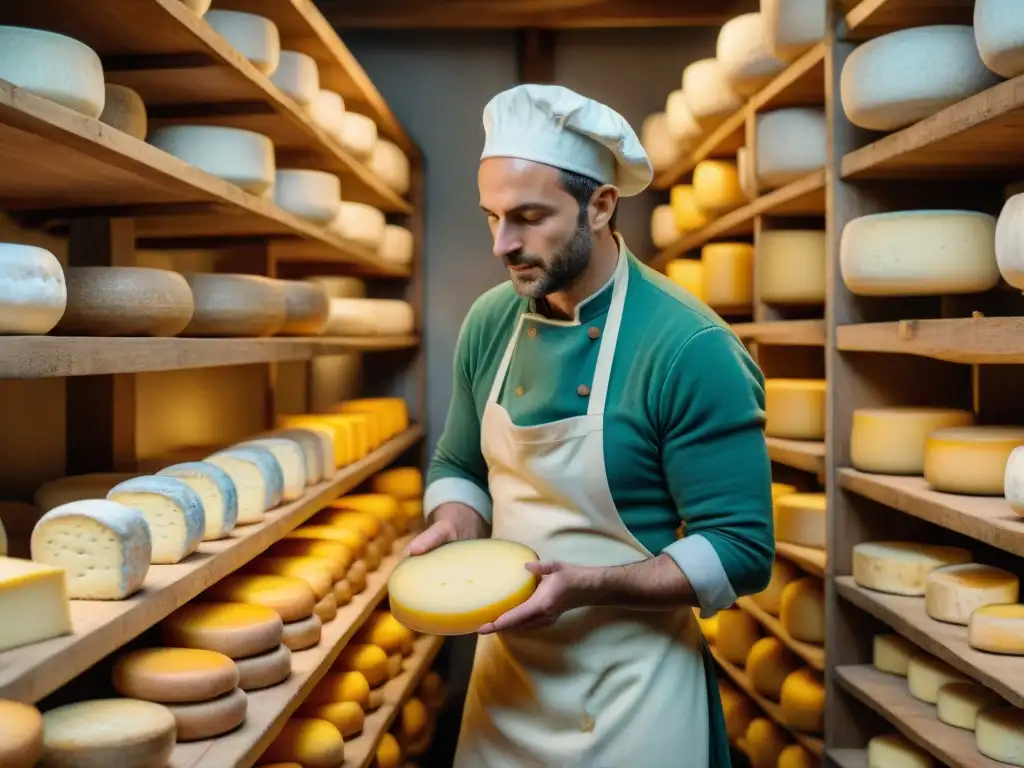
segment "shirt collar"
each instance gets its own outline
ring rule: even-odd
[[[612,289],[615,275],[614,270],[612,275],[601,288],[583,300],[577,305],[573,320],[566,322],[583,324],[589,322],[607,313],[611,303],[612,295]],[[620,233],[614,233],[619,245],[619,259],[629,258],[630,254]],[[529,313],[541,315],[537,308],[537,303],[536,299],[529,299]]]

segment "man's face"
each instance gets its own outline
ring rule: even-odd
[[[493,252],[505,263],[517,293],[524,297],[539,298],[568,288],[589,263],[592,246],[592,232],[585,217],[581,218],[578,202],[560,185],[559,171],[551,166],[524,160],[505,158],[488,158],[481,162],[478,177],[481,207],[487,215],[494,243]]]

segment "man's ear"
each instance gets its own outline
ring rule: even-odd
[[[616,209],[619,193],[616,187],[609,185],[603,185],[594,192],[589,203],[590,225],[592,230],[597,230],[609,224]]]

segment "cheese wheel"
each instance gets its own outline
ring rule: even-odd
[[[319,718],[293,717],[285,723],[284,727],[264,753],[262,759],[269,761],[292,761],[300,763],[304,768],[338,768],[344,760],[344,740],[338,729],[331,723]]]
[[[174,704],[165,704],[176,720],[176,742],[195,741],[219,736],[235,729],[245,721],[248,702],[245,692],[237,687],[229,693],[215,699],[196,703]]]
[[[116,766],[120,768],[151,768],[168,764],[176,742],[176,719],[166,705],[133,699],[115,698],[83,701],[53,708],[43,714],[43,748],[40,766],[58,766],[69,768],[97,768],[101,766]]]
[[[780,696],[780,707],[784,724],[799,731],[817,733],[823,730],[824,721],[825,688],[821,679],[809,668],[805,667],[789,674],[782,685]]]
[[[376,749],[375,756],[375,762],[376,768],[399,768],[401,761],[401,748],[397,740],[394,735],[390,733],[385,733]]]
[[[671,260],[666,266],[666,275],[670,281],[682,288],[696,298],[702,300],[704,296],[704,276],[703,265],[699,260],[684,258]]]
[[[862,587],[885,593],[909,596],[925,596],[927,576],[935,568],[972,562],[970,552],[960,547],[922,544],[912,542],[886,541],[860,543],[853,547],[853,576],[856,583]]]
[[[1024,605],[1015,603],[1003,605],[988,605],[977,608],[969,615],[967,643],[976,650],[1009,655],[1024,655]]]
[[[752,600],[763,610],[770,614],[778,616],[780,610],[783,591],[787,585],[799,578],[799,570],[790,561],[776,557],[773,563],[771,579],[765,590],[752,596]]]
[[[333,592],[333,584],[332,586],[332,592],[321,598],[314,608],[314,613],[320,620],[323,625],[331,621],[337,616],[338,606],[337,600]]]
[[[325,131],[336,140],[342,129],[345,111],[345,104],[344,99],[338,92],[320,88],[308,108],[308,113],[312,121],[320,128]]]
[[[771,489],[773,504],[784,496],[797,492],[797,488],[790,484],[771,482]]]
[[[410,230],[402,226],[386,223],[378,250],[378,256],[385,261],[392,264],[403,266],[407,266],[412,262],[415,251],[415,238]]]
[[[121,655],[115,663],[112,674],[113,686],[122,696],[163,703],[192,703],[206,701],[233,691],[238,684],[238,672],[234,662],[226,655],[213,651],[201,649],[168,647],[138,649]]]
[[[390,677],[389,672],[388,656],[383,649],[370,644],[350,642],[342,651],[337,660],[335,666],[339,671],[355,671],[363,674],[371,688],[375,688],[387,682]]]
[[[778,761],[777,768],[815,768],[816,764],[813,757],[804,747],[799,744],[790,744],[780,752]]]
[[[371,689],[368,680],[362,672],[356,671],[346,671],[344,672],[333,672],[324,676],[306,699],[304,703],[312,705],[324,705],[343,702],[353,702],[365,709],[368,704]]]
[[[185,483],[172,477],[142,476],[124,481],[112,488],[107,495],[107,499],[136,510],[142,515],[150,530],[151,540],[151,562],[157,564],[172,564],[180,562],[197,550],[205,534],[205,514],[201,496]]]
[[[737,608],[730,608],[718,612],[718,630],[716,642],[716,647],[723,658],[736,665],[743,665],[754,645],[760,636],[759,626],[756,620],[745,612]]]
[[[379,138],[377,125],[370,117],[347,110],[342,116],[339,133],[337,137],[343,149],[362,161],[368,161]]]
[[[252,131],[222,126],[182,125],[161,126],[149,132],[146,142],[187,163],[255,195],[264,195],[274,184],[275,158],[273,143],[269,137]]]
[[[403,659],[401,653],[395,653],[388,656],[388,675],[389,679],[393,679],[401,674],[403,667]]]
[[[98,118],[103,111],[105,103],[104,72],[100,58],[91,48],[74,38],[46,30],[12,26],[0,26],[0,78],[17,87],[92,118]]]
[[[422,497],[424,490],[423,473],[418,467],[408,466],[406,467],[393,467],[377,473],[370,480],[370,488],[373,493],[389,495],[401,500],[418,499]]]
[[[383,212],[379,209],[367,204],[348,201],[343,201],[338,212],[330,224],[328,228],[344,239],[375,252],[380,248],[384,234],[386,220]]]
[[[283,483],[281,501],[295,501],[303,496],[307,483],[308,475],[306,463],[306,455],[302,448],[296,441],[281,437],[262,437],[242,441],[234,445],[241,448],[258,447],[263,448],[270,452],[279,465]]]
[[[275,280],[257,275],[184,273],[192,292],[195,306],[191,319],[180,335],[189,336],[259,337],[272,336],[283,328],[288,317],[285,293]]]
[[[258,523],[264,519],[269,497],[273,492],[265,476],[258,467],[243,457],[229,454],[208,456],[203,462],[219,468],[229,476],[236,490],[237,508],[236,525],[241,526]]]
[[[334,583],[344,578],[353,560],[352,550],[347,545],[341,542],[325,540],[296,538],[286,538],[277,542],[268,549],[266,554],[271,557],[279,558],[294,557],[305,557],[314,558],[330,570]]]
[[[698,624],[709,645],[715,645],[718,634],[718,613],[706,619],[699,616],[699,609],[695,609],[694,614]]]
[[[365,723],[365,714],[362,708],[358,703],[351,701],[343,701],[324,704],[310,704],[306,702],[301,705],[297,712],[298,717],[315,718],[329,722],[336,727],[344,739],[348,739],[361,733]]]
[[[784,588],[781,599],[779,616],[781,624],[789,636],[801,642],[822,644],[825,638],[825,610],[823,588],[821,581],[814,577],[808,576],[792,582]]]
[[[195,602],[186,604],[167,617],[160,625],[163,641],[169,645],[215,651],[232,659],[239,659],[265,653],[278,647],[281,643],[283,623],[278,613],[272,609],[264,606],[245,603],[209,603]]]
[[[676,226],[680,233],[695,231],[704,228],[709,222],[708,213],[702,210],[698,203],[692,184],[676,184],[670,190],[670,206],[674,215]]]
[[[735,163],[729,161],[712,159],[699,162],[694,169],[692,179],[694,194],[697,206],[704,212],[712,217],[720,216],[742,206],[746,201],[739,183],[738,171]]]
[[[650,235],[652,243],[659,250],[667,247],[681,237],[682,233],[677,225],[674,212],[670,204],[663,204],[655,207],[652,212],[650,224]]]
[[[918,652],[917,646],[899,634],[876,634],[873,638],[873,666],[880,671],[906,677],[910,658],[914,653]]]
[[[1015,603],[1019,595],[1019,579],[1011,573],[991,566],[975,563],[969,563],[935,569],[928,574],[926,581],[925,609],[931,619],[966,626],[973,611],[983,606],[997,604]]]
[[[957,682],[944,684],[937,692],[937,718],[948,725],[972,731],[975,729],[976,719],[980,711],[1002,703],[1002,698],[994,692],[974,682]]]
[[[825,304],[826,288],[826,232],[818,230],[782,230],[764,229],[757,238],[755,266],[760,300],[765,303],[798,306],[821,306]]]
[[[401,512],[397,501],[392,495],[385,493],[366,493],[364,494],[349,494],[338,498],[333,504],[335,508],[366,512],[378,517],[382,522],[393,522]]]
[[[268,652],[235,660],[239,675],[238,687],[245,691],[257,690],[278,685],[289,678],[291,671],[291,652],[285,645],[281,644]]]
[[[326,479],[332,478],[336,471],[333,435],[325,430],[308,427],[300,428],[296,427],[270,430],[262,435],[268,437],[280,437],[293,440],[301,446],[306,456],[307,484],[314,484]]]
[[[281,502],[284,490],[284,476],[280,463],[271,451],[259,445],[250,445],[246,446],[233,446],[205,457],[204,461],[216,464],[233,476],[237,472],[240,479],[236,481],[236,488],[247,486],[247,475],[240,471],[241,467],[250,466],[255,469],[263,480],[265,491],[263,501],[265,511],[274,508]]]
[[[803,440],[823,440],[825,435],[827,391],[825,379],[796,379],[770,378],[765,380],[766,425],[765,434],[769,437]]]
[[[998,284],[1000,276],[995,254],[995,217],[985,213],[955,210],[921,210],[872,214],[853,219],[843,228],[840,246],[840,269],[843,282],[853,294],[875,296],[902,296],[976,293],[989,290]]]
[[[743,736],[754,716],[754,708],[751,700],[724,681],[719,680],[718,685],[727,734],[731,742]]]
[[[305,580],[289,576],[233,573],[207,588],[203,595],[203,599],[213,601],[239,602],[265,606],[276,611],[284,622],[296,621],[310,617],[317,601],[312,589]]]
[[[765,47],[777,58],[787,61],[792,61],[811,47],[824,39],[826,27],[826,0],[761,0],[760,5],[764,34]]]
[[[926,438],[924,464],[924,477],[935,490],[951,493],[998,496],[1003,496],[1006,468],[1010,454],[1017,446],[1024,445],[1024,427],[972,426],[971,427],[947,428],[934,431]]]
[[[190,487],[200,498],[204,514],[204,529],[203,540],[215,540],[223,538],[235,527],[238,515],[238,501],[236,488],[230,476],[219,467],[207,462],[185,462],[166,467],[156,472],[157,476],[173,478]]]
[[[1024,766],[1024,711],[1015,707],[1006,706],[987,709],[977,715],[975,726],[976,747],[981,754],[1003,763],[1016,766]]]
[[[129,87],[109,83],[105,83],[105,101],[103,111],[99,117],[100,121],[139,140],[145,140],[148,126],[146,107],[140,95]]]
[[[303,219],[321,224],[333,222],[341,207],[341,186],[339,176],[325,171],[305,169],[284,169],[278,168],[275,174],[274,193],[274,202],[283,209]]]
[[[301,106],[305,107],[311,104],[317,96],[320,90],[319,71],[315,60],[307,54],[292,50],[281,50],[279,57],[279,63],[271,78],[272,82],[283,92]]]
[[[315,613],[304,619],[284,623],[282,644],[293,652],[303,650],[315,646],[320,642],[322,631],[322,621]]]
[[[353,529],[362,533],[369,543],[373,543],[382,533],[382,523],[380,519],[368,512],[363,512],[342,508],[327,507],[312,517],[309,522],[315,526],[322,525]]]
[[[973,27],[975,41],[981,58],[986,67],[1002,77],[1009,79],[1024,73],[1024,23],[1019,14],[1020,7],[1012,0],[977,0],[974,4]]]
[[[907,475],[920,475],[924,471],[926,439],[935,430],[974,424],[972,411],[960,409],[920,407],[891,407],[887,408],[855,408],[852,419],[850,454],[852,467],[861,471],[882,474]]]
[[[799,668],[801,664],[776,637],[763,637],[752,646],[745,661],[745,670],[748,681],[756,692],[772,700],[778,700],[783,683],[787,676]]]
[[[998,216],[995,233],[995,251],[998,270],[1005,281],[1019,290],[1024,290],[1024,250],[1020,246],[1022,229],[1021,224],[1024,219],[1024,195],[1020,194],[1022,187],[1018,181],[1015,185],[1008,185],[1007,198]]]
[[[851,123],[861,128],[878,131],[891,131],[905,127],[998,83],[1000,78],[986,67],[980,58],[971,25],[933,25],[907,28],[876,37],[857,47],[846,59],[840,76],[840,93],[843,110]]]
[[[793,493],[782,497],[774,503],[776,540],[797,545],[825,549],[827,540],[827,499],[825,493]]]
[[[311,525],[307,524],[299,527],[288,534],[288,538],[304,538],[319,539],[339,542],[347,546],[354,555],[359,556],[363,554],[368,544],[366,535],[355,528],[324,525]]]
[[[412,652],[415,635],[413,631],[402,625],[388,610],[377,610],[366,620],[355,636],[359,642],[377,646],[390,655],[397,653],[407,655]]]
[[[189,323],[194,311],[193,297],[189,285],[180,274],[168,270],[139,267],[68,267],[65,271],[67,303],[63,314],[53,330],[63,335],[116,336],[145,336],[164,337],[178,335]]]
[[[750,96],[765,86],[786,67],[786,63],[773,55],[766,43],[764,22],[760,13],[754,12],[735,16],[722,25],[716,42],[716,57],[721,64],[726,78],[734,91],[742,96]]]
[[[691,63],[683,70],[681,84],[691,114],[703,130],[710,130],[743,107],[743,98],[734,91],[727,78],[724,66],[715,58],[704,58]]]
[[[333,593],[339,606],[347,605],[352,599],[354,591],[347,577],[335,582]]]
[[[254,67],[267,76],[274,75],[280,63],[281,51],[280,34],[277,27],[270,19],[254,14],[237,11],[215,9],[207,12],[204,18],[230,45],[241,53]]]
[[[745,751],[751,762],[752,768],[772,768],[777,765],[778,758],[788,741],[787,737],[780,727],[773,722],[763,717],[755,717],[749,724],[743,736]]]
[[[415,318],[411,306],[406,302],[396,300],[343,298],[331,299],[328,324],[325,331],[326,335],[347,336],[399,335],[413,333]]]
[[[912,654],[908,664],[907,676],[909,691],[913,697],[930,704],[936,704],[939,690],[946,683],[968,681],[967,677],[948,664],[923,652]]]
[[[322,286],[302,280],[280,280],[277,284],[283,293],[285,301],[285,322],[278,331],[278,335],[295,336],[316,336],[322,334],[326,328],[329,315],[329,299],[325,290]]]
[[[912,743],[900,734],[894,733],[874,737],[869,740],[867,749],[868,763],[869,768],[933,768],[935,762],[929,754]]]
[[[333,568],[326,558],[308,556],[276,557],[265,553],[244,566],[243,572],[287,576],[291,576],[302,579],[309,585],[318,601],[328,594],[332,592],[334,583]]]
[[[670,131],[668,118],[665,112],[659,111],[646,116],[642,122],[639,136],[641,144],[649,159],[652,167],[656,173],[662,172],[672,166],[683,154],[685,147]]]
[[[67,300],[67,289],[63,270],[57,258],[48,250],[32,246],[9,243],[0,243],[0,334],[34,335],[47,333],[53,329],[65,311]]]
[[[823,169],[826,161],[827,129],[824,109],[817,107],[794,107],[759,113],[756,117],[755,140],[756,149],[754,153],[756,180],[760,188],[775,189],[797,181],[811,173]]]
[[[742,192],[747,201],[751,201],[757,198],[759,194],[759,188],[757,182],[752,156],[748,148],[744,146],[737,149],[736,160],[740,186]]]
[[[391,611],[400,623],[415,631],[438,635],[454,635],[471,633],[528,599],[533,593],[540,580],[524,568],[525,563],[539,561],[537,554],[523,545],[499,539],[480,539],[448,543],[425,554],[403,560],[395,568],[387,582]]]
[[[43,739],[43,719],[39,711],[33,706],[19,702],[0,699],[0,764],[8,768],[34,768],[42,753]]]
[[[424,676],[416,692],[417,696],[423,700],[429,708],[436,710],[440,708],[445,698],[444,683],[439,674],[434,670],[429,670]]]
[[[72,627],[64,569],[26,560],[0,556],[0,615],[20,617],[18,621],[6,621],[0,624],[0,652],[71,633]]]
[[[378,137],[367,162],[368,169],[377,176],[391,189],[400,196],[404,196],[409,192],[411,185],[411,172],[409,160],[403,151],[394,142]]]
[[[703,247],[701,252],[703,299],[709,306],[717,310],[747,310],[753,301],[753,270],[754,250],[751,244],[722,242],[708,244]]]
[[[683,146],[687,148],[691,147],[701,138],[702,130],[689,108],[684,91],[680,88],[669,93],[665,103],[666,127],[670,135]]]

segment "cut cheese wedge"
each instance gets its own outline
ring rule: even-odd
[[[866,542],[853,546],[853,576],[856,583],[862,587],[886,593],[909,596],[925,596],[927,575],[936,568],[972,562],[969,550],[954,546],[932,545],[905,542],[892,541],[888,542]]]
[[[868,743],[868,768],[932,768],[936,765],[930,754],[917,746],[900,734],[894,733],[874,737]]]
[[[97,766],[116,766],[120,768],[150,768],[169,764],[176,740],[176,719],[166,705],[133,699],[119,698],[81,701],[51,709],[43,715],[44,742],[41,765],[86,768]]]
[[[931,619],[967,626],[973,610],[984,606],[996,604],[1016,603],[1019,595],[1019,579],[1014,575],[996,567],[975,563],[936,568],[928,574],[926,581],[925,609]]]
[[[893,407],[889,408],[861,408],[854,411],[852,421],[850,453],[852,467],[861,471],[882,474],[905,475],[919,475],[924,472],[925,448],[928,436],[939,429],[972,425],[974,420],[971,410],[916,407]]]
[[[1006,764],[1017,766],[1024,766],[1024,710],[1007,706],[988,709],[978,713],[975,724],[975,738],[978,751],[985,756]]]
[[[980,711],[1003,703],[1003,699],[996,693],[975,682],[955,682],[945,684],[939,689],[936,707],[938,719],[948,725],[967,730],[975,730],[977,717]]]
[[[913,655],[909,661],[907,677],[909,690],[912,696],[929,704],[937,703],[939,689],[948,683],[957,682],[967,682],[968,678],[948,664],[926,653],[920,652]]]
[[[238,682],[238,671],[233,661],[227,656],[218,652],[203,649],[166,647],[137,649],[121,656],[114,665],[112,676],[114,687],[122,696],[163,703],[192,703],[210,700],[235,690]]]
[[[177,647],[204,649],[221,653],[233,659],[238,659],[258,655],[277,648],[281,643],[283,624],[279,614],[274,610],[264,606],[246,603],[211,603],[193,602],[181,607],[161,623],[161,632],[165,643]]]
[[[236,488],[230,476],[222,468],[207,462],[185,462],[166,467],[156,472],[157,476],[169,477],[178,480],[191,488],[199,495],[203,506],[205,526],[203,540],[215,540],[223,538],[235,527],[238,515],[238,501]]]
[[[899,634],[878,634],[873,637],[873,666],[880,671],[906,677],[909,661],[912,655],[918,651],[917,646]]]
[[[263,510],[267,511],[281,504],[284,493],[284,474],[280,463],[271,451],[259,445],[230,447],[206,457],[204,461],[216,464],[234,477],[237,472],[239,479],[235,482],[240,494],[245,490],[247,496],[252,496],[254,490],[262,484],[264,491]],[[254,481],[257,475],[261,478],[261,482]]]
[[[1024,444],[1024,427],[973,426],[968,427],[940,429],[931,433],[925,442],[924,477],[935,490],[950,493],[995,496],[1003,496],[1006,466],[1010,455],[1015,448]]]
[[[26,560],[0,556],[0,616],[19,617],[17,621],[7,620],[0,623],[0,652],[71,633],[72,627],[65,574],[61,568]]]
[[[300,444],[293,440],[281,437],[267,437],[265,438],[256,438],[238,443],[237,447],[262,447],[269,451],[280,466],[283,484],[281,497],[282,501],[294,501],[302,497],[307,483],[308,475],[306,464],[306,456]]]
[[[1002,605],[988,605],[975,609],[969,617],[967,641],[970,646],[976,650],[1009,655],[1024,655],[1024,605],[1017,603]]]
[[[0,764],[8,768],[34,768],[41,756],[43,743],[43,723],[42,716],[36,707],[16,701],[0,700]]]
[[[528,599],[536,589],[539,579],[524,568],[527,563],[540,561],[538,555],[529,548],[514,542],[497,539],[480,539],[446,544],[425,554],[403,560],[393,571],[388,583],[391,611],[402,625],[419,632],[438,635],[455,635],[472,633]]]
[[[170,477],[142,476],[122,482],[108,492],[107,499],[136,510],[143,516],[149,528],[152,542],[151,562],[158,564],[173,564],[181,561],[197,550],[205,534],[206,529],[204,508],[200,495],[181,480]]]

